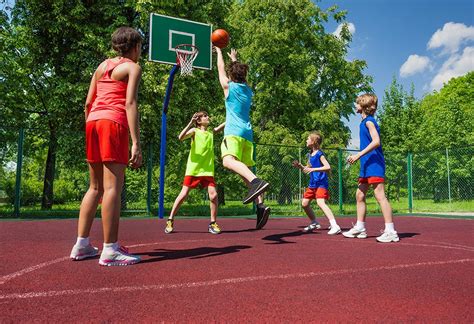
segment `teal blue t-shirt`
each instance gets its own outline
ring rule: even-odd
[[[226,111],[226,122],[224,130],[224,136],[233,135],[241,137],[249,141],[253,142],[253,133],[250,121],[250,109],[252,102],[253,93],[250,87],[245,83],[238,83],[229,81],[229,92],[225,101]]]

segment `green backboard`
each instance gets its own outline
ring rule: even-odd
[[[150,35],[149,60],[172,65],[176,65],[176,57],[175,46],[182,44],[191,44],[198,47],[199,52],[193,64],[194,68],[212,70],[212,48],[211,39],[212,27],[211,25],[179,18],[171,17],[152,13],[150,16]]]

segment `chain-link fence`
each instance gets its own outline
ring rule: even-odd
[[[89,176],[84,157],[84,132],[66,132],[57,137],[53,168],[48,153],[51,149],[51,139],[35,130],[10,131],[1,133],[4,145],[0,152],[2,167],[0,171],[0,215],[4,217],[24,216],[52,217],[78,214],[81,200],[88,186]],[[395,213],[454,213],[474,212],[474,147],[465,147],[426,152],[400,153],[386,151],[386,192]],[[273,215],[302,215],[301,198],[310,177],[290,165],[294,159],[306,164],[308,151],[305,147],[263,144],[256,144],[256,174],[272,184],[266,195],[266,203],[271,206]],[[125,214],[138,215],[156,215],[158,206],[159,170],[159,144],[147,143],[143,146],[144,166],[137,170],[127,170],[125,185],[122,191],[122,206]],[[346,163],[347,157],[357,151],[327,148],[325,152],[331,167],[329,178],[330,206],[336,214],[356,214],[355,197],[359,168],[358,164],[351,166]],[[216,180],[219,197],[219,215],[254,215],[253,205],[243,205],[241,201],[247,190],[240,177],[223,168],[219,156],[220,139],[215,140],[216,163]],[[165,214],[168,214],[176,197],[181,189],[189,147],[189,143],[182,143],[170,138],[166,164],[165,195]],[[203,190],[193,190],[177,215],[209,216],[209,202],[207,192]],[[370,194],[367,205],[369,213],[380,213],[379,206]],[[52,194],[47,195],[45,176],[48,168],[52,174]]]

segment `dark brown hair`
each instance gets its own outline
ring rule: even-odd
[[[142,42],[142,38],[138,31],[130,27],[121,27],[116,29],[112,36],[112,47],[118,54],[122,56],[130,52],[137,44]]]
[[[195,123],[194,121],[195,127],[199,127],[200,123],[200,121],[201,117],[205,116],[209,116],[207,112],[205,111],[200,111],[196,113],[198,118],[198,119]]]
[[[247,83],[246,79],[249,68],[250,67],[246,64],[241,63],[237,61],[236,61],[229,63],[226,69],[227,74],[228,74],[231,81],[239,83]]]

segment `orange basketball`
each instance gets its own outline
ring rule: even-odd
[[[229,43],[230,37],[227,31],[223,29],[217,29],[212,33],[211,38],[212,44],[220,48],[225,48]]]

